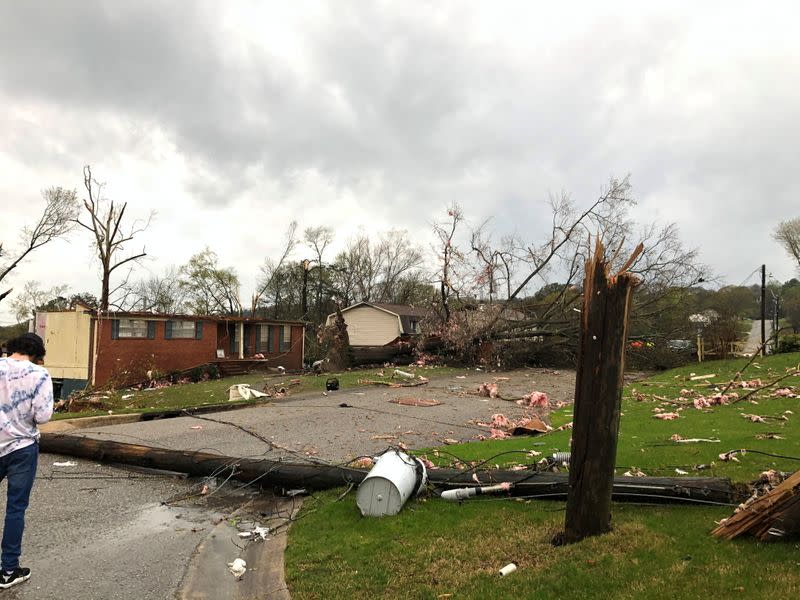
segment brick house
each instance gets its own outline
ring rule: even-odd
[[[302,322],[240,317],[228,317],[127,312],[111,312],[98,317],[97,312],[77,304],[71,311],[38,312],[34,321],[35,331],[44,338],[47,351],[45,364],[54,379],[63,383],[62,396],[90,384],[99,388],[111,383],[120,385],[137,382],[145,378],[148,371],[167,373],[186,370],[203,365],[216,364],[220,369],[238,361],[247,361],[252,366],[282,366],[288,370],[302,370],[304,358],[304,330]]]

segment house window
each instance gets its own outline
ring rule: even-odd
[[[291,348],[291,325],[283,325],[279,327],[279,352],[288,352]]]
[[[155,321],[149,321],[141,319],[114,319],[112,322],[112,339],[155,339]]]
[[[269,325],[258,325],[258,333],[256,339],[256,352],[264,352],[269,353],[273,352],[274,340],[273,327]]]
[[[409,333],[416,334],[414,333],[419,333],[419,321],[417,320],[410,320],[409,325],[410,325],[410,329]]]
[[[165,339],[202,339],[202,322],[198,321],[176,320],[168,320],[165,325]]]

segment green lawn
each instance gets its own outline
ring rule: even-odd
[[[353,492],[337,503],[341,491],[329,491],[306,501],[300,519],[292,526],[286,557],[287,577],[293,598],[669,598],[746,597],[797,598],[800,593],[800,544],[794,541],[763,545],[748,538],[725,543],[707,535],[717,521],[731,514],[730,507],[702,506],[642,506],[615,503],[613,510],[614,532],[567,547],[554,548],[549,541],[563,526],[564,502],[478,499],[455,505],[433,498],[411,501],[398,516],[381,519],[360,518]],[[707,362],[666,372],[628,386],[624,394],[618,456],[618,473],[635,466],[650,475],[674,475],[677,468],[694,475],[726,476],[737,482],[749,481],[768,468],[795,470],[799,462],[752,452],[739,456],[740,463],[720,461],[719,453],[741,448],[799,458],[800,398],[773,398],[768,391],[736,404],[699,410],[689,405],[675,421],[653,419],[654,407],[670,411],[683,388],[709,395],[726,384],[747,360]],[[500,452],[523,449],[546,453],[568,449],[569,430],[538,437],[447,446],[446,450],[466,462],[489,459]],[[800,353],[758,359],[745,373],[743,378],[770,381],[800,364]],[[720,443],[679,444],[669,441],[671,435],[719,439]],[[520,570],[502,579],[496,572],[509,561],[517,563]],[[490,462],[503,466],[520,461],[519,454],[506,454]],[[571,420],[571,408],[553,414],[554,426]],[[778,417],[756,424],[742,417],[741,413]],[[795,376],[782,383],[800,388],[800,378]],[[714,378],[691,381],[692,374],[712,374]],[[784,439],[756,439],[770,432]],[[453,458],[442,453],[437,460],[446,462]]]
[[[270,400],[266,398],[255,400],[229,402],[228,389],[234,384],[247,383],[254,389],[261,391],[266,384],[271,390],[283,387],[292,395],[316,391],[324,391],[327,378],[334,377],[338,379],[341,389],[359,387],[358,381],[364,379],[376,381],[404,381],[391,379],[394,368],[380,369],[358,369],[350,371],[320,375],[272,375],[260,373],[138,391],[125,389],[108,392],[98,392],[94,395],[102,399],[104,408],[100,410],[55,414],[54,419],[64,419],[107,414],[110,409],[114,414],[137,413],[150,413],[217,405],[252,404]],[[434,377],[461,373],[463,369],[443,367],[399,367],[404,371],[427,377]]]

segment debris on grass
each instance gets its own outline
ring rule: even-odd
[[[673,434],[670,438],[670,440],[676,443],[720,443],[721,440],[717,439],[703,438],[684,438],[678,434]]]
[[[717,375],[715,374],[695,375],[693,374],[689,378],[690,381],[695,381],[711,379]]]
[[[762,423],[766,423],[766,420],[762,417],[758,415],[741,413],[741,416],[746,419],[751,421],[752,422]]]
[[[657,413],[653,415],[653,418],[664,420],[674,420],[679,418],[681,416],[675,412],[663,412],[661,413]]]

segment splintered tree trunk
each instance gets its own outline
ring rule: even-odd
[[[608,532],[611,528],[611,504],[623,382],[626,331],[631,294],[639,280],[625,272],[641,250],[637,250],[620,273],[615,276],[610,276],[602,245],[598,240],[594,257],[587,262],[584,286],[581,335],[578,358],[569,477],[569,487],[563,539],[557,541],[572,543],[587,537]]]

